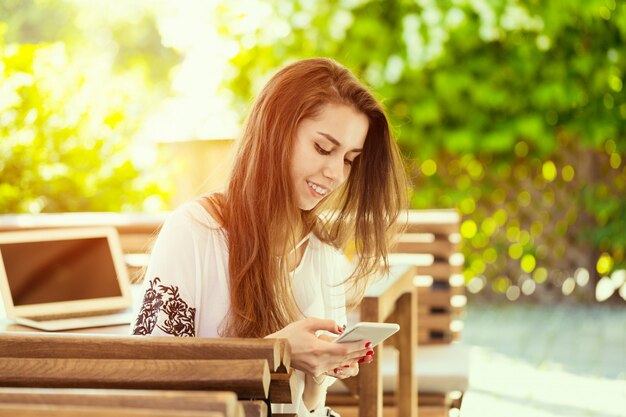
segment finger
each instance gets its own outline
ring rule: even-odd
[[[358,360],[357,363],[360,364],[368,364],[373,362],[373,359],[374,361],[373,355],[366,355]]]
[[[371,349],[362,349],[354,352],[350,352],[345,358],[346,361],[353,360],[363,357],[367,355],[373,355],[375,350]]]
[[[361,351],[365,349],[367,349],[371,350],[371,342],[367,340],[358,340],[360,341],[341,343],[338,344],[345,346],[347,351],[348,352],[353,353]]]
[[[335,369],[334,371],[334,375],[335,377],[340,379],[344,379],[358,375],[359,371],[359,369],[358,365],[352,365],[354,366],[350,366],[347,368],[343,368],[340,370],[335,372]]]
[[[308,317],[306,321],[306,328],[311,331],[323,330],[331,332],[335,334],[339,334],[343,332],[343,329],[339,326],[338,326],[334,320],[326,320],[312,317]]]

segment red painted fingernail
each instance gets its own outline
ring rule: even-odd
[[[339,372],[339,368],[335,368],[334,371],[335,374]]]
[[[342,333],[343,332],[343,328],[340,326],[337,327],[339,333]]]
[[[373,350],[369,350],[366,354],[367,355],[373,355],[374,353],[374,351]]]
[[[349,365],[344,365],[344,368],[348,368],[351,366]]]
[[[366,342],[365,347],[365,348],[369,348],[371,346],[371,342],[370,341]]]
[[[362,364],[365,360],[365,358],[360,358],[358,361],[359,364]]]

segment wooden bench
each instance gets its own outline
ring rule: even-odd
[[[258,402],[273,403],[291,403],[294,381],[290,369],[290,349],[287,341],[279,339],[222,339],[150,337],[72,334],[28,333],[0,333],[0,387],[24,387],[40,389],[106,389],[108,393],[115,389],[151,390],[173,390],[192,391],[231,391],[241,400],[249,401],[241,405],[248,415],[267,415],[267,405],[261,406]],[[68,395],[64,395],[61,407],[85,406],[78,399],[67,403]],[[136,399],[120,403],[124,407],[142,402]],[[0,404],[3,394],[0,390]]]

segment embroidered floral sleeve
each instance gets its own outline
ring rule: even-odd
[[[161,280],[158,276],[149,281],[149,286],[145,292],[141,308],[134,326],[133,331],[133,335],[148,335],[152,333],[156,327],[166,334],[177,336],[195,337],[195,315],[196,309],[189,306],[180,296],[178,286],[173,285],[169,286],[160,284]]]

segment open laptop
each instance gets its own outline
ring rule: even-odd
[[[130,285],[117,230],[112,227],[92,228],[72,228],[0,233],[0,290],[8,318],[19,324],[47,331],[55,331],[131,323],[132,318]]]

